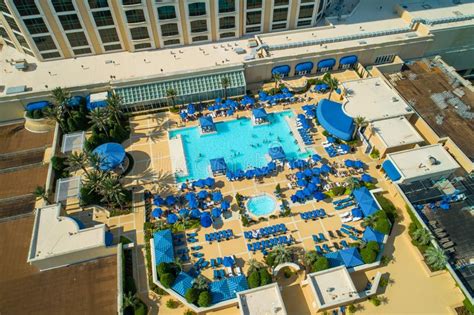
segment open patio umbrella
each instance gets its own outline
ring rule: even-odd
[[[250,170],[245,171],[245,177],[248,179],[250,179],[254,177],[255,175],[255,171],[254,169],[250,169]]]
[[[305,197],[305,196],[302,190],[298,190],[297,192],[296,190],[295,196],[300,199],[304,199]]]
[[[317,167],[313,167],[315,168],[312,168],[312,174],[315,175],[320,175],[321,173],[321,169]]]
[[[320,191],[316,191],[318,192],[315,192],[313,196],[314,196],[314,198],[318,201],[324,200],[326,197],[324,193]]]
[[[297,181],[297,185],[301,187],[302,187],[306,186],[307,182],[305,180],[301,179]]]
[[[214,207],[211,211],[211,214],[213,218],[217,218],[220,217],[221,213],[221,212],[220,208],[215,207],[215,209]]]
[[[215,179],[211,177],[209,177],[205,179],[204,182],[207,187],[211,187],[214,186],[215,182]]]
[[[303,189],[303,194],[306,196],[304,197],[308,197],[312,195],[312,194],[311,190],[306,187],[306,188]]]
[[[322,160],[322,157],[318,154],[314,154],[312,155],[312,159],[314,162],[318,162]]]
[[[178,211],[180,217],[183,218],[187,217],[189,214],[189,210],[185,208],[181,209],[180,208],[179,213]]]
[[[205,185],[205,181],[202,179],[200,179],[196,181],[193,184],[193,186],[200,188],[203,188]]]
[[[358,160],[357,159],[354,163],[354,167],[357,168],[363,168],[365,165],[362,161]]]
[[[194,208],[198,207],[198,203],[199,204],[197,200],[196,199],[193,199],[189,200],[188,204],[190,208]]]
[[[200,199],[204,199],[208,197],[208,192],[206,190],[202,190],[197,193],[197,197]]]
[[[319,177],[313,176],[310,181],[312,183],[316,185],[320,185],[321,183],[321,179]]]
[[[153,204],[157,206],[161,206],[166,204],[165,200],[160,196],[156,195],[158,196],[154,196],[153,200]]]
[[[313,183],[309,183],[307,186],[308,189],[312,192],[316,190],[316,185]]]
[[[199,209],[195,208],[190,211],[190,217],[194,219],[197,219],[201,217],[201,211]]]
[[[212,225],[212,221],[211,217],[208,212],[203,212],[201,215],[200,219],[200,223],[202,227],[207,228],[211,226]]]
[[[167,219],[167,223],[169,224],[173,224],[177,222],[179,218],[178,217],[176,214],[172,213],[168,215]]]
[[[234,114],[234,110],[232,109],[228,109],[226,112],[227,116],[232,116]]]
[[[182,191],[188,188],[187,184],[186,183],[182,183],[180,187],[180,188]]]
[[[152,214],[151,212],[152,217],[157,218],[162,217],[160,216],[164,213],[163,212],[161,208],[155,208],[152,212]]]
[[[219,191],[215,191],[214,193],[213,191],[212,198],[214,202],[218,202],[222,201],[223,197],[221,192]]]
[[[230,207],[230,203],[228,201],[224,200],[221,205],[221,209],[224,210],[224,211],[229,209]]]
[[[361,176],[361,180],[364,182],[368,182],[366,183],[372,182],[373,178],[368,174],[364,174]]]
[[[166,197],[165,201],[168,206],[172,206],[173,205],[177,202],[176,198],[172,195],[170,195]]]
[[[290,198],[290,200],[294,203],[296,203],[298,201],[298,197],[296,195],[292,195]]]
[[[309,177],[313,175],[312,171],[310,169],[306,169],[305,171],[304,169],[304,175],[307,177]]]
[[[181,118],[182,119],[186,119],[188,115],[187,114],[186,112],[180,112],[180,114],[179,114]]]
[[[231,267],[233,266],[235,262],[233,258],[229,256],[225,256],[223,260],[223,265],[226,267]]]
[[[190,103],[189,105],[188,103],[187,110],[188,114],[193,115],[196,111],[194,104]]]
[[[324,164],[321,168],[321,172],[324,173],[329,173],[331,170],[332,169],[328,166],[330,165]]]
[[[354,161],[349,159],[347,159],[344,161],[344,165],[347,167],[353,167],[354,165]]]
[[[185,195],[185,199],[188,201],[189,201],[196,198],[196,194],[193,192],[189,192]]]
[[[305,175],[304,176],[304,172],[300,171],[299,170],[296,174],[297,179],[304,179]]]

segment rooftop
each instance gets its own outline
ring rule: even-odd
[[[380,77],[369,78],[350,81],[345,81],[342,85],[346,92],[345,97],[344,111],[351,117],[363,116],[368,121],[372,121],[400,116],[410,114],[412,110],[408,104],[401,98],[399,94]]]
[[[36,213],[36,220],[32,235],[30,256],[28,258],[29,261],[41,259],[87,249],[98,247],[105,246],[105,225],[98,225],[90,228],[80,229],[78,223],[70,217],[65,217],[60,215],[61,208],[60,204],[54,204],[38,209]]]
[[[308,275],[309,281],[316,298],[316,301],[320,308],[351,301],[357,299],[359,295],[350,275],[346,267],[344,266],[339,266],[337,267],[314,273]]]
[[[372,122],[372,129],[385,145],[388,148],[396,147],[404,145],[411,144],[420,143],[424,141],[422,137],[418,133],[415,129],[404,116],[397,117],[388,119],[380,120]]]
[[[387,156],[392,162],[404,179],[414,179],[425,175],[438,174],[451,171],[454,171],[459,168],[458,164],[450,154],[445,150],[441,144],[435,144],[433,145],[425,146],[403,151],[388,154]],[[431,157],[435,159],[431,162]]]
[[[281,294],[278,283],[273,283],[268,285],[252,289],[237,293],[237,297],[239,301],[239,307],[242,315],[265,314],[286,315],[287,313]]]

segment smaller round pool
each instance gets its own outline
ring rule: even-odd
[[[262,194],[262,195],[252,197],[248,200],[246,205],[249,212],[254,215],[257,216],[266,216],[274,212],[276,207],[276,202],[275,198],[271,197],[272,196],[266,194]]]

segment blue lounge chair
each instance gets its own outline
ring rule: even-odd
[[[328,252],[330,252],[331,251],[328,245],[327,244],[323,244],[323,249]]]
[[[218,270],[213,270],[213,276],[214,280],[218,280],[220,277]],[[212,263],[211,264],[212,266]]]
[[[194,252],[196,253],[192,253],[193,256],[197,258],[200,258],[204,256],[204,254],[199,252]]]
[[[207,242],[211,242],[212,240],[209,234],[205,234],[205,239]]]
[[[212,268],[215,268],[216,267],[216,263],[215,259],[210,259],[210,263]]]
[[[348,243],[344,240],[343,241],[342,239],[341,244],[344,248],[348,248],[349,247]]]
[[[253,251],[253,247],[251,246],[254,244],[247,244],[247,247],[248,251]]]
[[[219,257],[215,260],[217,261],[217,265],[222,265],[223,261],[224,260],[220,257]]]
[[[323,233],[319,233],[319,239],[322,241],[326,241],[327,240],[324,235]]]
[[[319,243],[320,241],[317,235],[312,235],[313,240],[315,243]]]
[[[197,246],[192,246],[191,249],[194,250],[199,250],[203,248],[203,247],[199,245]]]
[[[187,236],[190,237],[194,237],[198,236],[198,234],[194,232],[192,233],[188,233]]]
[[[322,246],[316,245],[315,248],[317,252],[317,253],[322,254],[323,254],[323,251],[321,247]]]
[[[204,261],[201,265],[202,268],[205,268],[209,266],[209,261]]]
[[[358,241],[359,239],[359,238],[353,235],[349,235],[349,239],[350,238],[355,241]]]

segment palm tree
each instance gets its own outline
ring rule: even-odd
[[[283,76],[279,73],[275,73],[274,75],[273,73],[273,77],[275,84],[275,89],[279,88],[278,87],[279,82],[282,80]]]
[[[122,104],[122,100],[120,96],[119,95],[115,93],[111,93],[107,98],[106,103],[107,101],[107,105],[106,109],[110,117],[114,119],[117,124],[120,124],[120,119],[123,115],[123,112],[121,108]]]
[[[290,262],[291,262],[291,255],[290,251],[284,246],[282,245],[276,245],[273,251],[274,259],[274,264],[275,266],[283,263]]]
[[[50,204],[50,201],[48,197],[49,193],[45,190],[45,187],[41,186],[37,186],[34,191],[33,193],[36,198],[39,198],[43,200],[46,204]]]
[[[223,77],[221,80],[221,84],[224,90],[224,99],[227,100],[227,89],[230,85],[231,83],[229,78],[227,77]]]
[[[198,275],[194,280],[192,285],[195,289],[204,291],[208,289],[209,285],[208,281],[204,276],[200,275]]]
[[[253,272],[265,267],[265,264],[264,264],[256,259],[254,258],[250,258],[247,262],[247,263],[249,266],[248,270],[248,274],[254,273]]]
[[[413,238],[421,245],[427,245],[431,240],[431,235],[429,231],[423,228],[419,228],[413,232]]]
[[[105,177],[105,173],[99,170],[94,169],[88,173],[85,174],[85,186],[89,187],[91,191],[94,191],[99,192],[101,185],[102,181]]]
[[[171,88],[170,88],[166,90],[166,96],[170,101],[171,99],[172,107],[174,108],[176,106],[175,101],[177,95],[177,91],[175,89]]]
[[[131,294],[133,293],[129,291],[128,293],[123,295],[123,303],[122,308],[125,309],[129,307],[133,308],[134,309],[138,306],[139,302],[139,300],[136,295],[137,294]]]
[[[374,215],[370,215],[366,217],[365,216],[363,223],[362,221],[362,226],[367,227],[371,227],[372,229],[375,225],[377,219]]]
[[[319,256],[320,258],[320,254],[318,254],[315,250],[311,250],[307,252],[306,252],[304,256],[304,263],[307,267],[311,267],[312,264],[316,261]]]
[[[327,84],[330,90],[330,92],[328,98],[329,99],[331,99],[332,92],[338,87],[339,83],[337,79],[332,77],[330,73],[326,73],[323,77],[323,82]]]
[[[105,109],[101,108],[95,108],[95,109],[91,111],[88,117],[91,121],[92,125],[100,130],[103,130],[106,136],[109,137],[108,130],[107,132],[108,126],[108,115]]]
[[[355,136],[359,130],[363,127],[367,126],[367,122],[365,118],[366,117],[361,116],[357,116],[354,120],[354,121],[356,128],[354,129],[354,133],[352,138],[355,138]]]
[[[88,175],[88,171],[86,167],[89,165],[88,156],[83,152],[72,152],[68,157],[66,163],[68,166],[67,170],[73,172],[82,169],[86,175],[87,173]]]
[[[69,110],[67,107],[68,102],[71,97],[70,92],[60,87],[57,87],[52,90],[51,96],[55,105],[58,106],[62,107],[65,112],[68,112]]]
[[[113,176],[106,176],[100,184],[99,188],[99,192],[103,197],[101,201],[107,202],[110,209],[111,205],[118,205],[122,210],[126,195],[125,194],[122,186],[117,177]]]
[[[63,111],[62,107],[58,106],[48,106],[43,109],[43,113],[46,118],[56,121],[59,125],[61,129],[63,132],[67,131],[63,113]]]
[[[433,246],[429,246],[431,247],[427,248],[424,254],[425,259],[428,265],[432,267],[432,268],[436,270],[440,270],[444,268],[448,260],[445,254],[442,249]]]
[[[354,177],[349,177],[344,180],[344,181],[348,189],[353,190],[360,187],[360,183],[358,179]]]
[[[95,169],[99,169],[100,166],[102,162],[102,159],[98,154],[91,152],[89,153],[88,154],[88,159],[89,165],[93,167]]]

